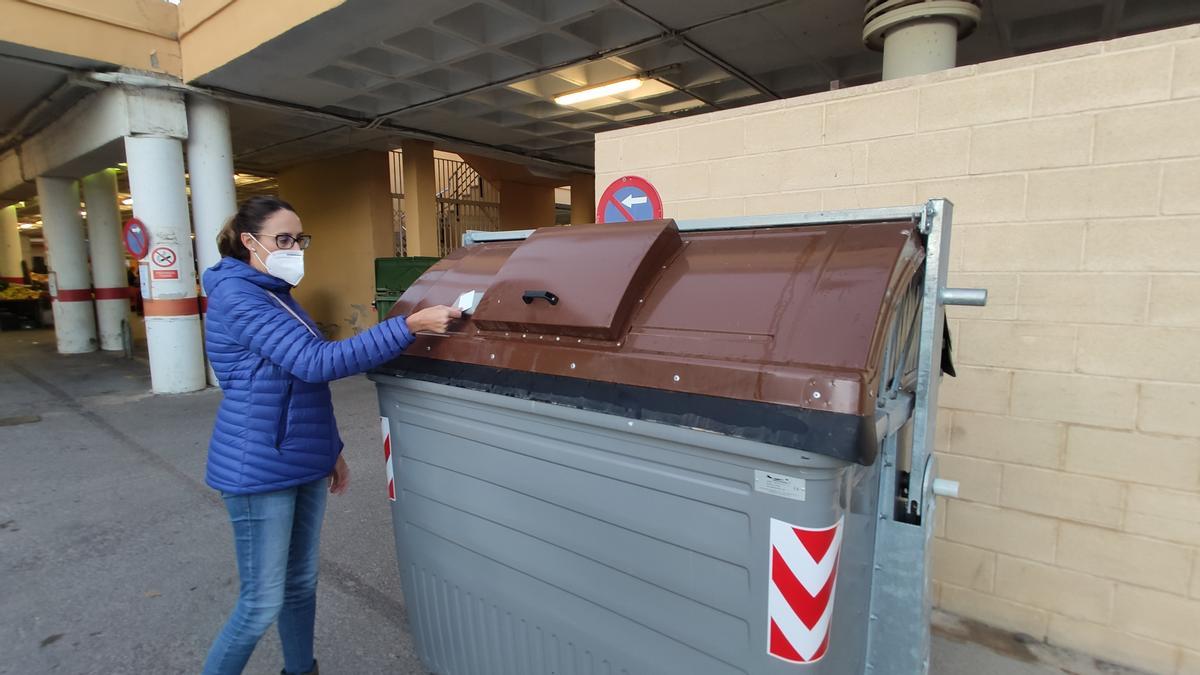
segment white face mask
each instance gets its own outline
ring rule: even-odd
[[[269,274],[286,282],[292,286],[298,286],[304,275],[304,251],[296,249],[291,250],[278,250],[270,252],[265,261],[258,255],[257,251],[251,251],[254,255],[266,268]],[[257,238],[251,235],[255,242],[261,244]]]

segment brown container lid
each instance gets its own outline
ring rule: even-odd
[[[896,296],[907,290],[925,255],[921,239],[911,222],[898,222],[680,232],[672,220],[541,229],[525,240],[485,243],[459,249],[432,267],[397,302],[391,315],[405,315],[430,305],[452,304],[466,291],[485,291],[473,317],[456,322],[447,335],[420,335],[406,354],[381,371],[641,418],[706,429],[858,461],[874,460],[873,421],[883,347]]]
[[[533,234],[511,253],[492,279],[472,318],[479,330],[533,332],[546,335],[582,337],[608,341],[618,340],[640,295],[669,259],[679,252],[682,242],[674,221],[660,220],[631,223],[621,227],[621,236],[612,236],[612,228],[602,225],[542,229]]]

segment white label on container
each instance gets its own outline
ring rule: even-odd
[[[771,472],[755,470],[755,484],[754,488],[756,491],[798,501],[806,501],[806,479]]]

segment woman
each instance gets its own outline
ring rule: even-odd
[[[304,275],[304,252],[311,240],[290,204],[273,197],[254,197],[245,202],[217,238],[222,260],[202,276],[207,295],[206,350],[224,393],[208,452],[207,484],[221,491],[232,523],[240,580],[240,593],[236,608],[212,646],[204,667],[204,674],[241,673],[259,639],[276,619],[282,644],[285,674],[318,673],[313,651],[319,537],[327,493],[343,494],[350,479],[335,421],[328,381],[367,371],[394,358],[409,346],[416,331],[444,332],[459,312],[445,306],[431,307],[404,318],[392,318],[352,338],[334,342],[323,339],[316,326],[290,294]]]

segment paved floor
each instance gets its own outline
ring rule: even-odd
[[[210,642],[233,604],[237,580],[228,525],[219,497],[203,483],[205,448],[220,392],[212,390],[185,396],[150,396],[146,362],[105,354],[56,356],[51,332],[0,333],[0,675],[197,672]],[[408,635],[388,513],[373,385],[361,377],[334,383],[334,395],[353,479],[350,494],[330,499],[323,540],[316,651],[327,674],[423,673]],[[934,674],[1031,675],[1092,672],[1090,660],[1039,652],[1003,636],[988,641],[996,650],[979,645],[979,634],[943,617],[946,629],[934,641]],[[281,662],[277,637],[271,632],[253,656],[247,673],[278,673]]]

